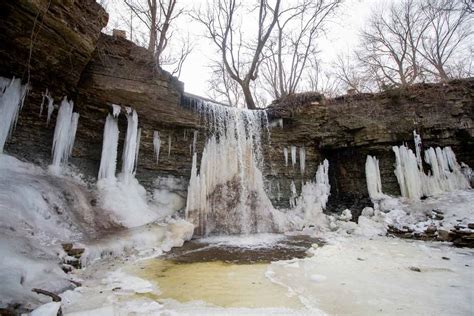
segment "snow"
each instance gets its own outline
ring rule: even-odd
[[[117,151],[119,136],[119,131],[118,126],[117,119],[114,115],[108,114],[104,127],[103,140],[101,159],[98,177],[98,179],[114,179],[115,177],[117,158]]]
[[[472,308],[472,297],[474,290],[471,271],[471,267],[474,251],[467,249],[459,250],[439,243],[417,242],[391,239],[385,237],[371,239],[363,238],[349,238],[333,240],[331,244],[312,250],[313,257],[272,263],[267,272],[267,277],[276,283],[286,287],[290,293],[294,293],[309,310],[318,309],[333,315],[372,315],[376,314],[393,315],[407,314],[414,315],[455,315],[471,314]],[[412,267],[418,268],[421,272],[411,271]],[[446,261],[443,257],[450,258]]]
[[[56,316],[61,306],[61,302],[51,302],[46,304],[42,305],[31,312],[30,316]]]
[[[158,131],[154,131],[153,134],[153,146],[156,159],[156,163],[158,163],[159,159],[161,143],[161,138],[160,140],[159,132]]]
[[[27,90],[27,86],[21,84],[21,80],[14,78],[10,80],[4,77],[0,77],[0,146],[0,154],[3,152],[5,143],[8,138],[12,133],[15,127],[19,113],[22,107]]]
[[[107,179],[102,179],[97,182],[97,187],[99,195],[99,200],[101,207],[113,213],[117,222],[128,228],[140,226],[157,220],[159,216],[158,210],[154,209],[148,205],[147,198],[147,193],[144,187],[138,181],[135,177],[129,175],[119,174],[118,181]]]
[[[68,101],[65,96],[61,103],[58,113],[54,134],[52,150],[53,158],[51,171],[58,172],[61,170],[61,165],[67,164],[68,159],[72,153],[79,117],[79,113],[73,113],[73,101]]]

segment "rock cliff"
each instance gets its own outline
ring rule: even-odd
[[[182,83],[154,65],[153,58],[146,50],[122,38],[108,36],[100,32],[107,22],[107,13],[94,1],[55,1],[7,0],[0,3],[0,76],[6,77],[17,76],[30,83],[31,88],[18,122],[16,130],[6,147],[7,152],[21,158],[44,165],[49,163],[56,112],[47,126],[45,115],[39,116],[43,92],[48,88],[57,102],[66,95],[75,101],[75,109],[80,115],[75,145],[70,163],[93,182],[99,167],[104,122],[111,105],[131,106],[137,110],[142,133],[137,178],[149,191],[161,185],[168,176],[178,180],[179,186],[175,189],[184,197],[191,169],[193,134],[197,131],[197,152],[201,154],[208,132],[198,113],[185,106],[184,87]],[[315,93],[303,93],[275,101],[268,109],[271,124],[271,137],[264,145],[266,187],[273,204],[278,207],[288,207],[291,180],[295,182],[298,192],[302,182],[313,178],[318,164],[325,158],[329,159],[331,185],[330,210],[337,210],[355,205],[359,208],[369,203],[365,180],[364,166],[367,153],[379,157],[384,191],[393,194],[399,193],[393,170],[394,156],[390,147],[406,142],[412,146],[412,130],[417,129],[427,146],[452,146],[461,161],[474,165],[474,101],[474,79],[465,79],[442,84],[420,84],[404,90],[395,90],[374,94],[346,96],[328,100]],[[285,164],[283,151],[285,147],[290,151],[290,146],[298,146],[298,162],[295,167]],[[158,131],[161,139],[161,154],[157,163],[153,150],[153,131]],[[119,153],[126,130],[126,120],[122,114],[119,121],[120,136]],[[301,175],[299,148],[304,146],[306,155],[306,169]]]

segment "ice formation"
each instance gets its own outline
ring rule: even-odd
[[[303,146],[299,148],[300,160],[300,171],[302,176],[304,175],[305,171],[306,154],[305,147]]]
[[[372,200],[377,200],[382,198],[385,196],[382,191],[382,187],[380,174],[379,163],[375,156],[368,155],[366,161],[365,167],[365,171],[367,187],[369,195]]]
[[[138,152],[139,142],[138,117],[136,111],[130,108],[127,108],[127,132],[125,140],[122,158],[122,175],[125,182],[127,182],[130,178],[134,176],[135,172],[136,163]]]
[[[303,185],[301,194],[296,201],[296,213],[302,213],[305,224],[324,225],[326,221],[323,211],[326,207],[327,202],[330,194],[329,173],[329,164],[328,160],[324,160],[318,167],[314,181],[309,181]]]
[[[296,146],[291,146],[291,152],[292,166],[294,167],[296,165],[297,159],[297,150]]]
[[[442,149],[441,147],[429,148],[424,152],[424,161],[431,167],[427,175],[424,171],[421,159],[421,138],[414,132],[415,138],[415,142],[417,154],[415,155],[412,150],[403,145],[398,147],[394,145],[393,150],[396,157],[396,163],[395,174],[397,178],[402,196],[410,199],[417,200],[424,196],[431,196],[439,194],[443,192],[469,188],[470,185],[457,161],[454,153],[449,146]]]
[[[40,117],[42,116],[45,100],[47,103],[47,125],[49,125],[51,118],[52,114],[54,111],[54,100],[51,95],[48,89],[45,89],[47,90],[43,93],[43,97],[42,102],[40,108]]]
[[[283,149],[285,164],[286,168],[288,165],[288,149],[289,148],[285,147]]]
[[[171,135],[169,135],[168,138],[168,157],[170,156],[171,150]]]
[[[153,143],[154,151],[156,159],[156,163],[158,163],[159,159],[161,143],[161,138],[160,140],[159,132],[158,131],[154,131],[153,134]]]
[[[417,131],[415,130],[414,129],[413,133],[415,149],[416,156],[419,170],[423,170],[422,161],[422,155],[421,157],[422,149],[422,143],[421,136],[415,132]]]
[[[27,86],[21,84],[21,80],[13,78],[12,80],[6,78],[0,77],[0,154],[3,152],[5,143],[7,139],[12,133],[17,121],[19,112],[21,110],[27,90]]]
[[[196,152],[196,147],[198,132],[196,129],[193,134],[192,152],[192,153]]]
[[[53,157],[52,166],[56,171],[62,164],[66,164],[72,152],[79,118],[79,114],[74,112],[73,111],[73,101],[68,101],[65,96],[59,108],[55,129],[52,149]]]
[[[112,114],[108,114],[104,128],[102,151],[98,179],[115,179],[116,166],[117,158],[117,151],[119,136],[119,132],[117,119],[119,112],[114,111]]]
[[[298,196],[296,188],[296,186],[293,180],[292,180],[290,184],[290,190],[291,196],[290,194],[289,202],[290,208],[294,208],[296,205],[296,200]]]

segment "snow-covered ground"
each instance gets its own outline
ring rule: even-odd
[[[83,287],[63,293],[63,313],[74,315],[118,315],[134,313],[145,315],[260,315],[264,314],[287,315],[378,315],[471,315],[474,309],[474,275],[471,270],[474,263],[474,249],[456,248],[445,242],[417,241],[386,237],[387,227],[397,220],[405,225],[430,225],[435,221],[438,226],[448,228],[458,224],[474,222],[474,192],[470,190],[448,193],[416,203],[405,200],[387,201],[383,208],[386,212],[365,210],[359,221],[359,225],[348,221],[348,214],[327,219],[330,227],[323,234],[328,244],[321,247],[313,245],[307,258],[273,262],[267,265],[230,265],[214,263],[186,264],[173,265],[155,271],[157,262],[139,260],[131,261],[110,261],[105,265],[91,266],[90,270],[78,271],[77,277],[83,279]],[[264,295],[256,293],[260,305],[250,308],[254,303],[236,292],[234,302],[230,305],[216,297],[209,298],[210,292],[220,293],[219,286],[231,282],[229,286],[241,286],[240,291],[255,291],[247,280],[252,280],[261,285],[263,276],[274,284],[265,285],[268,292],[273,293],[273,302]],[[281,235],[260,234],[255,236],[235,237],[211,237],[204,240],[209,243],[253,248],[270,247],[280,240]],[[185,298],[193,296],[179,294],[183,289],[180,282],[195,284],[198,288],[193,295],[200,295],[201,299],[191,300]],[[433,208],[444,211],[444,220],[433,220],[431,212]],[[176,288],[171,290],[182,299],[170,299],[169,293],[174,284]],[[275,284],[284,290],[284,296],[274,288]],[[173,281],[161,279],[161,290],[160,279],[164,277],[171,277]],[[312,232],[322,231],[318,228]]]
[[[0,307],[21,303],[25,308],[32,308],[52,300],[47,296],[35,294],[31,289],[36,288],[57,293],[76,287],[74,276],[67,274],[61,269],[61,265],[72,258],[66,254],[62,247],[61,243],[73,243],[75,247],[86,249],[81,259],[83,265],[87,265],[101,258],[121,256],[146,255],[157,255],[173,247],[180,246],[192,236],[193,225],[182,220],[171,220],[161,223],[149,223],[143,226],[126,229],[122,217],[109,210],[96,206],[91,202],[98,198],[94,193],[89,191],[79,177],[71,177],[70,171],[60,174],[51,172],[29,163],[23,162],[11,156],[0,154]],[[133,216],[140,217],[140,212],[135,212]]]

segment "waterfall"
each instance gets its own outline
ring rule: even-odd
[[[381,178],[380,175],[379,162],[375,157],[368,155],[366,160],[365,169],[367,187],[369,195],[372,200],[376,200],[384,197],[382,190]]]
[[[298,196],[296,189],[296,187],[294,181],[292,180],[290,185],[290,189],[291,195],[290,194],[289,202],[290,208],[294,208],[296,205],[296,200]]]
[[[273,207],[264,190],[264,179],[261,171],[263,167],[263,156],[261,146],[263,130],[268,122],[265,111],[253,111],[227,107],[197,99],[193,109],[199,113],[212,132],[205,145],[198,172],[197,155],[194,151],[192,168],[187,200],[186,217],[197,226],[195,234],[202,235],[221,233],[227,234],[265,232],[273,231],[272,216]]]
[[[159,159],[161,143],[161,138],[160,140],[159,132],[158,131],[154,131],[153,136],[153,143],[154,151],[156,159],[156,163],[158,163]]]
[[[140,137],[138,126],[138,116],[136,111],[131,109],[132,108],[126,107],[127,115],[127,130],[122,157],[122,172],[125,182],[128,182],[129,179],[134,176],[135,171],[139,145]]]
[[[117,157],[117,151],[119,136],[119,132],[117,118],[120,112],[120,107],[117,113],[115,106],[113,113],[107,116],[104,128],[102,149],[100,166],[99,170],[98,179],[114,179],[115,177]]]
[[[0,154],[3,153],[5,142],[12,133],[17,121],[19,113],[23,105],[27,90],[27,85],[21,85],[21,80],[13,78],[12,80],[6,78],[0,77]]]
[[[62,101],[59,109],[55,127],[52,150],[53,155],[52,170],[59,171],[61,164],[66,164],[72,152],[76,134],[79,117],[78,113],[73,112],[73,101],[68,101],[65,96]]]

